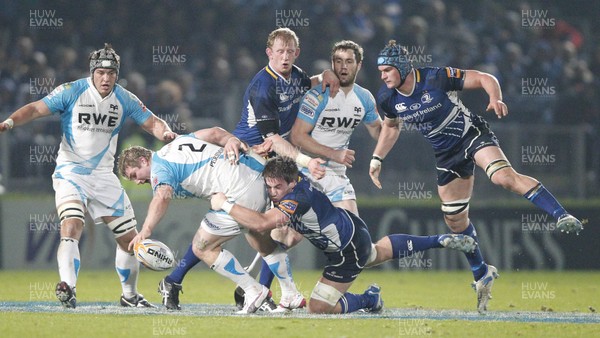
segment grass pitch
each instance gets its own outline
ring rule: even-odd
[[[0,331],[3,337],[72,336],[100,337],[113,336],[137,337],[142,336],[264,337],[271,336],[294,337],[418,337],[425,336],[468,337],[486,335],[501,337],[591,337],[600,332],[600,316],[595,311],[600,307],[599,272],[518,272],[500,271],[500,276],[493,288],[494,299],[489,304],[489,313],[483,317],[475,311],[475,294],[469,286],[470,276],[468,272],[406,271],[390,271],[368,270],[362,273],[350,291],[360,293],[373,281],[382,286],[385,309],[382,314],[312,315],[302,312],[285,315],[234,315],[233,284],[209,270],[202,267],[188,274],[181,297],[182,311],[170,312],[165,310],[125,309],[118,306],[120,287],[115,271],[82,271],[78,283],[78,308],[74,310],[62,309],[54,297],[54,288],[58,275],[56,271],[0,271]],[[142,270],[139,282],[139,290],[151,303],[160,304],[160,298],[156,291],[157,283],[165,274]],[[316,271],[295,271],[295,278],[299,289],[308,297],[320,273]],[[274,286],[274,298],[278,300],[278,288]]]

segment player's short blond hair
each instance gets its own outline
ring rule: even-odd
[[[144,157],[149,161],[152,155],[152,151],[146,148],[139,146],[132,146],[123,150],[118,158],[118,162],[117,167],[119,172],[121,176],[128,179],[124,170],[128,167],[133,168],[140,168],[140,163],[139,161],[140,157]]]
[[[300,47],[299,39],[294,31],[286,27],[284,28],[279,28],[271,32],[268,37],[266,47],[271,49],[276,39],[280,39],[284,42],[289,43],[293,41],[295,43],[296,47]]]

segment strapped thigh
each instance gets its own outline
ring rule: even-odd
[[[470,198],[465,198],[467,199],[463,199],[452,201],[446,202],[442,202],[441,211],[446,215],[455,215],[468,210],[469,206],[469,202]]]
[[[322,301],[332,306],[335,306],[339,300],[343,295],[339,290],[332,286],[318,281],[316,285],[313,290],[310,298],[317,300]]]
[[[85,225],[85,218],[83,205],[79,203],[73,202],[67,202],[69,203],[64,203],[60,205],[57,210],[61,226],[63,221],[72,218],[79,219]]]
[[[507,167],[511,167],[511,165],[507,160],[503,159],[497,159],[492,161],[486,166],[485,171],[489,179],[491,180],[493,175],[499,170]]]
[[[119,217],[108,223],[107,225],[112,232],[116,239],[124,235],[132,229],[136,227],[137,222],[135,218],[130,215],[124,215],[126,216]]]

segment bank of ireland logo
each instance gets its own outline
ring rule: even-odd
[[[411,105],[410,108],[412,110],[418,110],[421,106],[421,104],[419,103],[415,103]]]

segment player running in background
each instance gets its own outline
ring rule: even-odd
[[[214,210],[222,209],[247,228],[257,231],[268,231],[282,226],[291,228],[305,236],[313,245],[324,252],[328,261],[321,277],[312,291],[308,308],[310,313],[347,313],[363,310],[371,312],[380,312],[383,307],[380,287],[375,284],[371,285],[363,294],[355,294],[347,292],[355,279],[365,266],[373,266],[389,260],[402,258],[427,249],[448,247],[466,252],[472,252],[476,246],[474,239],[468,236],[459,234],[426,236],[414,236],[402,234],[388,235],[373,245],[367,226],[358,216],[344,209],[335,207],[326,195],[314,188],[309,181],[301,174],[293,160],[285,157],[277,157],[268,161],[262,174],[266,183],[269,196],[275,207],[264,213],[249,209],[228,199],[224,193],[217,193],[211,199],[211,205]]]
[[[493,110],[499,119],[508,115],[508,108],[503,101],[501,89],[496,78],[492,75],[474,70],[465,70],[448,67],[442,68],[413,68],[406,50],[392,41],[380,52],[377,63],[384,84],[377,96],[378,107],[385,115],[382,130],[370,164],[370,175],[375,185],[380,188],[379,176],[383,160],[398,139],[402,123],[415,123],[418,129],[432,145],[436,160],[438,193],[441,199],[445,222],[454,233],[466,234],[477,239],[476,231],[468,216],[469,202],[473,190],[475,165],[482,168],[493,183],[521,195],[541,209],[557,219],[557,228],[562,231],[579,233],[583,228],[581,222],[567,212],[550,192],[534,178],[517,173],[512,167],[499,146],[498,140],[484,119],[468,110],[457,97],[457,90],[483,88],[490,98],[486,110]],[[478,311],[486,311],[494,280],[498,276],[496,267],[485,263],[479,247],[472,253],[465,253],[475,280],[473,286],[477,293]]]
[[[302,70],[294,64],[300,53],[300,43],[296,33],[288,28],[280,28],[271,32],[267,38],[266,51],[269,61],[266,67],[259,71],[252,80],[245,91],[241,118],[233,134],[241,140],[252,146],[268,141],[274,152],[286,155],[296,159],[300,166],[306,167],[317,177],[322,177],[326,171],[319,165],[324,161],[320,159],[312,159],[298,151],[286,141],[293,123],[296,118],[301,98],[311,87],[321,83],[323,88],[329,85],[332,95],[338,91],[339,81],[332,71],[326,70],[320,75],[310,77]],[[169,309],[180,309],[178,295],[182,288],[181,284],[188,271],[200,261],[194,254],[191,245],[182,259],[175,269],[159,283],[159,291],[162,295],[164,305]],[[270,272],[269,267],[263,265],[263,271]],[[261,280],[261,284],[270,285]]]
[[[305,169],[301,169],[302,173],[310,180],[311,184],[328,196],[335,206],[341,207],[358,215],[355,192],[353,187],[346,175],[346,167],[351,167],[354,160],[355,151],[348,148],[351,136],[355,128],[363,121],[371,136],[377,141],[381,127],[381,119],[376,108],[375,100],[370,92],[355,83],[356,77],[361,67],[363,58],[363,48],[354,42],[345,40],[334,44],[331,54],[332,69],[340,81],[340,90],[335,97],[329,97],[329,88],[323,94],[320,87],[313,88],[303,97],[297,117],[290,134],[290,141],[306,154],[326,159],[325,168],[325,176],[317,180]],[[260,279],[263,284],[269,287],[274,277],[272,273],[263,269]],[[295,240],[302,240],[289,235],[285,245],[292,246]]]
[[[152,232],[166,212],[171,199],[189,197],[206,198],[219,191],[225,192],[229,198],[253,210],[265,211],[268,200],[261,174],[264,167],[264,158],[251,151],[247,154],[239,155],[241,147],[247,150],[241,141],[223,129],[215,128],[200,130],[192,134],[179,137],[155,153],[145,148],[138,146],[131,147],[123,151],[119,157],[118,166],[122,176],[139,184],[151,183],[154,195],[140,233],[129,244],[130,249],[139,242],[151,236]],[[246,297],[242,313],[254,313],[270,295],[269,289],[261,285],[246,272],[231,252],[222,248],[222,244],[240,234],[241,229],[238,223],[225,213],[211,210],[203,218],[192,242],[194,254],[216,272],[244,288]],[[251,230],[245,233],[248,242],[274,268],[280,282],[283,297],[293,298],[300,294],[293,281],[287,255],[271,238],[268,233],[261,233]]]
[[[169,142],[177,136],[164,121],[156,116],[134,95],[116,83],[120,66],[120,57],[108,43],[103,48],[92,52],[89,58],[90,77],[60,85],[44,98],[21,107],[0,125],[0,133],[44,116],[57,115],[61,118],[62,137],[55,168],[52,178],[57,210],[60,221],[60,243],[58,247],[57,258],[61,282],[56,285],[56,296],[66,308],[76,308],[76,284],[80,266],[79,240],[82,235],[86,210],[95,222],[104,222],[113,233],[117,244],[115,265],[123,290],[120,300],[121,305],[127,307],[153,307],[137,290],[139,263],[127,246],[137,233],[135,216],[129,199],[113,170],[118,135],[127,119],[131,118],[146,131],[161,141]]]

